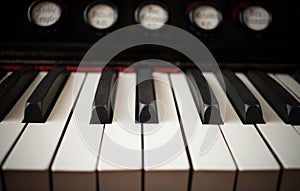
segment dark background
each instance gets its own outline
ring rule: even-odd
[[[58,26],[50,30],[43,30],[29,22],[27,16],[28,9],[33,1],[29,0],[9,0],[1,2],[0,13],[1,24],[0,35],[0,64],[70,64],[75,65],[79,63],[82,57],[91,45],[103,36],[114,30],[130,25],[135,24],[134,17],[134,13],[137,7],[145,1],[137,0],[117,0],[111,1],[119,8],[118,20],[115,26],[110,31],[100,32],[96,32],[90,29],[84,21],[83,16],[84,9],[93,1],[85,0],[62,0],[57,1],[64,9],[64,14],[62,19]],[[295,68],[299,68],[298,51],[299,42],[298,38],[299,32],[297,31],[300,19],[296,4],[297,1],[270,0],[256,1],[250,0],[247,2],[256,2],[263,5],[271,11],[272,15],[272,23],[269,29],[263,33],[256,34],[243,30],[239,24],[233,21],[232,17],[232,13],[235,7],[242,1],[238,0],[222,0],[200,1],[212,3],[222,10],[223,20],[220,30],[213,33],[204,35],[192,30],[189,26],[187,19],[186,10],[191,1],[163,0],[159,1],[168,7],[169,15],[169,24],[186,30],[197,36],[210,50],[220,65],[226,67],[240,68],[257,67],[281,70]],[[188,66],[189,64],[185,57],[181,56],[166,48],[157,48],[153,49],[150,47],[131,49],[119,55],[114,59],[116,64],[123,64],[144,58],[152,57],[161,58],[167,60],[178,61],[182,67]]]

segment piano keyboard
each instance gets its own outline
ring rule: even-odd
[[[138,72],[126,73],[114,71],[109,74],[104,71],[100,73],[68,72],[60,68],[56,68],[48,72],[39,72],[24,68],[13,72],[0,71],[0,118],[0,152],[1,172],[0,191],[27,190],[81,190],[102,191],[113,190],[150,191],[159,190],[163,191],[234,190],[240,191],[255,190],[278,190],[283,191],[300,189],[300,154],[298,150],[300,146],[300,87],[299,76],[251,71],[247,73],[236,73],[224,70],[225,92],[216,74],[204,71],[203,76],[194,71],[183,73]],[[142,82],[146,76],[153,78]]]

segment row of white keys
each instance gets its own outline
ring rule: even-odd
[[[142,153],[141,124],[135,124],[135,99],[136,77],[136,73],[120,73],[118,77],[118,81],[114,111],[113,120],[111,124],[105,124],[104,132],[100,150],[99,161],[97,166],[99,186],[99,190],[124,190],[137,191],[142,189]]]
[[[20,133],[24,127],[26,123],[22,123],[22,121],[24,117],[24,109],[26,101],[31,94],[35,88],[46,74],[45,72],[40,72],[35,79],[24,93],[16,103],[12,109],[0,124],[0,164],[1,164],[7,154]],[[1,180],[0,178],[0,191],[2,191]]]
[[[76,190],[96,191],[97,186],[96,166],[97,165],[98,155],[103,129],[103,124],[90,124],[91,114],[91,110],[97,85],[101,75],[100,73],[88,73],[79,96],[70,121],[60,146],[58,150],[51,168],[53,183],[53,191],[60,191],[69,190],[78,191]]]
[[[191,185],[191,191],[205,190],[207,191],[214,190],[233,191],[234,186],[236,167],[225,141],[217,125],[204,125],[202,123],[193,100],[185,75],[181,73],[182,74],[170,74],[171,81],[179,111],[184,132],[187,142],[193,168],[193,173]]]
[[[265,143],[257,131],[254,125],[244,125],[241,121],[230,102],[228,99],[221,99],[226,95],[213,73],[203,73],[214,92],[219,102],[219,106],[226,107],[224,122],[224,125],[220,125],[223,134],[236,162],[238,168],[238,172],[236,186],[236,191],[258,190],[256,191],[276,190],[280,167]],[[225,111],[222,108],[221,111]]]
[[[33,124],[31,123],[27,125],[22,135],[14,147],[3,165],[4,177],[7,191],[24,189],[23,190],[50,190],[49,166],[64,127],[73,105],[74,97],[72,97],[72,89],[75,97],[78,93],[84,78],[84,74],[71,74],[54,107],[46,123],[39,123]],[[75,75],[80,79],[75,84],[74,81]]]
[[[281,83],[282,86],[286,88],[289,93],[291,93],[299,102],[300,100],[300,84],[294,79],[291,76],[287,74],[276,74],[274,75],[278,82]],[[298,132],[300,135],[300,125],[294,125],[294,127]]]
[[[145,191],[159,190],[168,191],[182,191],[188,189],[189,161],[185,150],[185,146],[176,110],[176,108],[169,79],[168,74],[154,73],[153,76],[157,103],[159,122],[158,124],[143,124],[144,146]]]
[[[300,154],[298,151],[300,147],[300,139],[299,135],[292,126],[284,123],[280,118],[267,103],[246,77],[244,74],[237,74],[238,76],[244,83],[259,101],[261,105],[265,122],[267,124],[256,124],[260,132],[269,145],[273,152],[279,160],[283,168],[282,171],[280,183],[280,191],[296,190],[300,190],[300,184],[299,180],[300,174]]]

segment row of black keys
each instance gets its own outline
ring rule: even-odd
[[[42,80],[28,99],[26,103],[24,115],[24,122],[28,122],[33,123],[46,121],[70,73],[60,66],[50,71]],[[279,84],[267,74],[261,71],[249,71],[246,75],[266,100],[286,124],[300,124],[300,103]],[[226,70],[222,71],[223,76],[217,76],[221,83],[224,79],[226,93],[236,111],[243,123],[248,124],[264,123],[261,108],[259,102],[238,77],[232,71]],[[201,71],[194,69],[189,69],[185,71],[193,97],[201,119],[204,124],[223,124],[222,120],[220,116],[220,111],[218,102]],[[136,121],[143,123],[158,123],[157,107],[155,100],[155,91],[152,74],[152,70],[148,68],[140,68],[135,70],[137,74],[136,97]],[[101,77],[96,92],[92,108],[92,112],[91,123],[112,123],[113,109],[118,71],[109,69],[102,71]],[[0,122],[7,115],[18,99],[27,88],[39,72],[29,67],[25,67],[15,71],[0,84],[0,100],[1,104],[0,111]],[[294,77],[300,84],[300,72],[296,72]],[[0,80],[7,72],[0,69]]]

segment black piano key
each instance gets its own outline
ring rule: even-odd
[[[251,92],[235,74],[231,71],[227,70],[223,70],[222,72],[225,85],[226,93],[229,99],[235,110],[244,124],[249,124],[264,123],[261,107],[258,100],[255,97]],[[220,75],[217,75],[219,81],[222,80]]]
[[[0,122],[5,117],[16,102],[23,93],[27,88],[39,72],[32,69],[34,68],[30,67],[24,67],[19,70],[15,71],[3,81],[0,85],[0,104],[1,102],[0,111]]]
[[[298,83],[300,83],[300,70],[297,70],[295,73],[295,78]]]
[[[223,124],[222,120],[220,116],[220,110],[218,102],[215,96],[202,73],[202,72],[197,69],[189,69],[185,71],[188,78],[189,85],[191,89],[192,94],[198,111],[200,115],[201,119],[204,124]]]
[[[66,71],[66,69],[61,67],[57,67],[47,73],[47,74],[38,85],[33,92],[26,102],[24,117],[24,122],[31,123],[40,123],[45,122],[49,115],[60,93],[63,88],[65,83],[69,76],[70,72]]]
[[[156,101],[154,83],[152,75],[152,69],[146,68],[138,68],[137,70],[136,68],[137,76],[136,97],[136,121],[143,123],[158,123],[158,117]]]
[[[0,80],[5,76],[7,72],[0,68]]]
[[[248,71],[247,76],[264,98],[285,123],[290,124],[296,125],[296,124],[300,125],[300,103],[287,91],[278,83],[267,74],[261,71]]]
[[[110,123],[112,122],[113,114],[113,108],[114,92],[115,84],[117,77],[117,71],[115,70],[104,70],[99,81],[94,100],[92,108],[92,115],[90,123],[95,124],[103,124]]]

